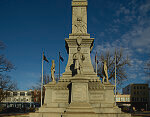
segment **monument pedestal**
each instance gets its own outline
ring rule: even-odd
[[[85,77],[84,77],[81,75],[77,75],[71,79],[71,102],[67,109],[66,108],[65,115],[72,113],[77,113],[75,114],[83,113],[81,114],[86,113],[86,114],[90,113],[94,114],[94,110],[93,109],[89,103],[89,97],[88,88],[88,84],[89,80]]]
[[[57,82],[52,82],[46,85],[45,86],[46,90],[45,95],[45,100],[44,104],[39,110],[34,113],[30,113],[30,117],[50,117],[48,116],[55,117],[131,117],[131,115],[130,114],[126,114],[121,112],[121,109],[114,105],[114,91],[113,93],[114,86],[108,83],[106,83],[102,84],[101,81],[95,81],[91,82],[88,78],[83,75],[78,75],[71,78],[71,82],[61,82],[55,83]]]

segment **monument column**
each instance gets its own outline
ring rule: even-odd
[[[73,0],[72,3],[72,34],[87,34],[87,0]]]
[[[94,40],[94,38],[92,38],[91,39],[90,34],[87,33],[87,7],[88,3],[87,0],[72,0],[72,31],[70,35],[69,33],[69,38],[65,39],[66,47],[65,45],[68,55],[69,53],[68,62],[65,71],[60,79],[60,81],[71,81],[71,77],[75,75],[76,71],[75,72],[74,66],[75,66],[73,58],[74,53],[77,53],[78,50],[76,49],[79,47],[81,48],[80,52],[85,55],[85,61],[84,59],[83,64],[82,71],[85,77],[86,75],[91,81],[95,81],[99,80],[95,72],[94,71],[91,61],[90,52],[92,51]]]

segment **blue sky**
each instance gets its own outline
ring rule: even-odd
[[[41,75],[41,67],[42,51],[45,51],[45,55],[50,61],[54,59],[56,64],[56,74],[58,74],[58,54],[60,50],[61,55],[64,59],[64,63],[61,62],[61,73],[64,72],[68,57],[67,53],[65,49],[65,38],[68,38],[69,33],[71,33],[71,0],[5,0],[0,0],[0,40],[5,43],[6,49],[0,53],[5,54],[8,59],[14,64],[16,69],[8,73],[18,84],[18,89],[25,90],[30,88],[38,82]],[[150,42],[150,0],[88,0],[88,32],[91,36],[95,38],[94,46],[93,50],[91,54],[92,62],[94,62],[94,56],[97,50],[98,54],[103,53],[107,50],[113,50],[116,48],[123,48],[126,56],[128,54],[131,61],[132,66],[128,70],[128,81],[126,81],[125,85],[129,83],[144,83],[146,78],[147,78],[143,72],[143,66],[149,58]],[[50,69],[51,61],[50,64],[44,63],[44,72],[50,74]]]

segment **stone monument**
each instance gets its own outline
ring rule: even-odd
[[[74,64],[74,69],[76,70],[76,74],[82,74],[83,68],[83,62],[85,58],[85,56],[80,52],[81,48],[79,47],[77,47],[77,54],[76,52],[73,56]]]
[[[51,73],[51,78],[52,82],[55,82],[55,76],[54,78],[55,69],[55,65],[54,60],[52,60]]]
[[[104,60],[103,65],[103,78],[102,82],[105,83],[105,77],[106,79],[106,83],[109,83],[108,76],[107,64],[106,60]]]
[[[114,85],[113,85],[109,83],[101,83],[101,81],[94,71],[91,61],[90,54],[93,47],[94,39],[95,38],[90,38],[90,34],[87,33],[87,4],[88,6],[87,0],[72,0],[72,32],[73,33],[69,34],[69,38],[65,39],[67,53],[69,54],[68,62],[65,71],[57,84],[56,82],[51,82],[45,85],[46,92],[45,93],[45,98],[44,103],[40,109],[34,113],[30,113],[30,117],[129,117],[132,115],[128,114],[122,113],[120,108],[116,107],[114,101]]]

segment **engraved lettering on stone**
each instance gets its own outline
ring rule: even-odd
[[[56,97],[55,101],[67,101],[68,97],[68,95],[69,94],[65,93],[56,92]]]
[[[93,101],[99,101],[104,100],[104,94],[103,93],[93,92],[91,93],[90,94],[90,100]]]
[[[74,88],[75,89],[73,93],[74,93],[73,96],[73,100],[78,101],[86,101],[86,97],[87,99],[86,94],[86,86],[84,84],[83,86],[75,85]]]

